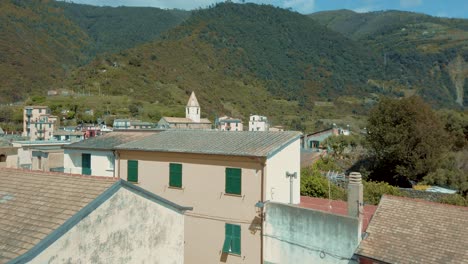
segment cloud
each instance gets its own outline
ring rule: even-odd
[[[365,13],[373,11],[373,7],[371,6],[364,6],[362,7],[361,7],[353,9],[354,12],[361,13]]]
[[[419,6],[423,4],[423,0],[400,0],[400,7],[405,8],[407,8]]]
[[[291,8],[301,13],[311,13],[314,11],[315,5],[315,0],[285,0],[282,5],[282,7],[287,8]]]

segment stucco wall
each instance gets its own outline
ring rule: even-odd
[[[0,155],[5,155],[3,156],[7,159],[3,162],[0,161],[0,168],[6,168],[4,167],[11,168],[17,168],[18,158],[18,148],[12,147],[4,147],[0,148]]]
[[[266,165],[266,200],[285,203],[290,203],[290,179],[286,177],[286,172],[292,173],[296,172],[297,178],[293,179],[293,203],[296,204],[300,203],[300,139],[298,139],[289,145],[283,150],[267,160]]]
[[[128,190],[121,188],[120,190],[61,237],[29,263],[158,263],[184,263],[184,216],[180,213],[135,194]]]
[[[125,151],[120,151],[120,177],[127,181],[127,159],[139,160],[139,186],[176,203],[194,207],[192,212],[187,212],[185,263],[216,263],[220,261],[221,251],[225,233],[224,227],[225,223],[241,224],[242,236],[241,240],[242,257],[228,255],[225,263],[260,263],[260,233],[251,234],[248,227],[255,226],[257,213],[254,205],[261,199],[261,188],[262,166],[258,159],[242,157],[210,155]],[[225,194],[225,167],[242,168],[242,192],[241,196]],[[169,188],[169,164],[171,163],[182,163],[182,189]]]
[[[91,154],[91,174],[97,176],[104,176],[113,177],[114,173],[109,159],[108,157],[113,157],[113,151],[97,151],[85,150],[65,149],[64,154],[64,172],[69,173],[82,174],[82,154],[85,153]]]
[[[274,203],[266,203],[265,208],[264,237],[264,263],[355,263],[350,259],[358,245],[358,219],[346,216],[336,215],[289,205]]]

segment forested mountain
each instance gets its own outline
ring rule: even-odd
[[[98,93],[98,90],[114,94],[129,94],[143,101],[184,102],[190,91],[195,90],[208,113],[232,114],[245,118],[251,113],[261,110],[270,116],[278,117],[282,123],[291,116],[304,118],[310,115],[315,101],[325,100],[332,101],[341,96],[353,96],[363,98],[375,91],[380,92],[368,83],[368,79],[382,79],[382,64],[372,51],[321,25],[306,16],[275,7],[264,5],[223,3],[209,9],[194,11],[191,16],[179,26],[167,32],[157,41],[113,55],[104,56],[76,72],[69,86],[79,90],[84,86],[93,93]]]
[[[183,107],[189,93],[194,89],[203,105],[203,113],[211,118],[217,113],[247,118],[249,114],[257,112],[273,117],[273,121],[300,129],[306,124],[310,129],[318,119],[337,119],[346,114],[354,117],[365,113],[380,94],[398,97],[419,93],[435,106],[467,105],[468,81],[467,20],[434,18],[426,15],[395,11],[360,14],[349,11],[322,12],[308,16],[267,5],[220,3],[210,8],[189,12],[177,10],[163,10],[155,8],[99,7],[44,0],[6,0],[0,2],[0,25],[3,33],[0,37],[0,74],[2,78],[0,103],[16,101],[35,95],[45,95],[47,90],[62,88],[89,95],[102,95],[95,98],[111,104],[106,95],[128,96],[130,103],[108,113],[129,113],[128,104],[133,104],[132,116],[153,121],[162,115],[177,114]]]
[[[94,59],[96,54],[114,52],[129,48],[142,43],[156,39],[161,33],[183,21],[190,13],[185,11],[173,10],[164,10],[155,8],[105,7],[99,7],[44,0],[1,0],[0,5],[0,28],[2,33],[0,37],[0,77],[3,81],[0,85],[0,103],[16,101],[23,99],[31,95],[44,95],[48,89],[62,88],[62,81],[68,78],[68,74],[79,65],[83,65]]]
[[[347,10],[312,13],[310,17],[333,30],[341,33],[350,38],[374,49],[383,57],[386,65],[392,65],[393,71],[387,68],[385,72],[388,81],[379,85],[405,91],[408,87],[424,96],[427,101],[441,105],[451,105],[455,102],[459,105],[468,106],[468,54],[468,19],[455,19],[441,18],[415,13],[396,11],[357,13]]]
[[[52,3],[63,10],[66,17],[75,23],[85,31],[93,41],[91,45],[83,51],[89,55],[94,55],[105,52],[116,52],[133,47],[140,44],[154,40],[163,32],[179,24],[189,16],[191,12],[180,10],[165,10],[157,8],[137,7],[101,7],[88,5],[59,2]]]
[[[37,1],[2,0],[0,4],[0,76],[1,80],[0,89],[0,103],[15,101],[22,99],[29,94],[43,92],[49,87],[53,87],[61,82],[70,71],[72,66],[85,59],[80,51],[89,44],[89,37],[78,26],[67,19],[60,10]]]

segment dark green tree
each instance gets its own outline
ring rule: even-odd
[[[441,121],[428,104],[424,103],[419,97],[411,97],[403,99],[394,99],[384,98],[372,109],[368,121],[368,134],[366,138],[369,149],[375,157],[376,163],[373,171],[370,175],[371,179],[383,181],[402,186],[409,184],[409,180],[419,181],[427,174],[437,169],[440,158],[444,155],[451,146],[451,141],[448,136]]]

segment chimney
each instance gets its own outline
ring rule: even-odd
[[[360,173],[356,172],[352,172],[349,176],[348,193],[348,216],[354,217],[359,219],[358,231],[359,241],[361,240],[362,227],[363,217],[363,191],[362,178]]]

